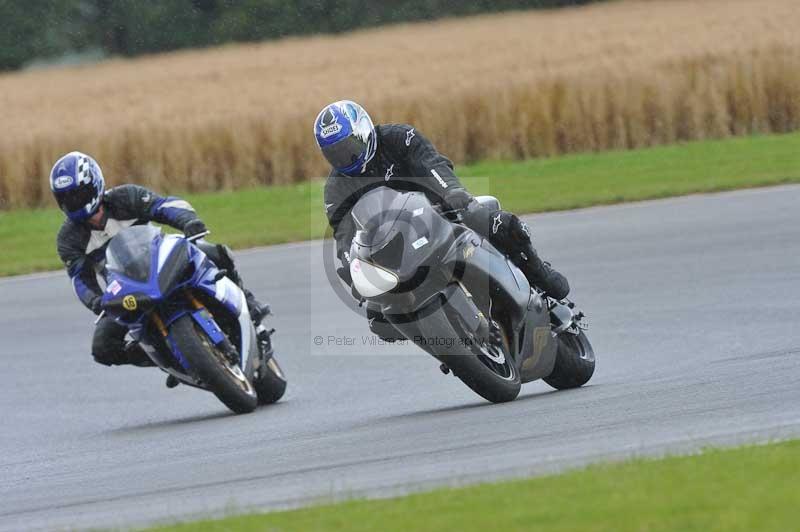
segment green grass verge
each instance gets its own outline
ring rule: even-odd
[[[161,532],[205,531],[218,532],[338,530],[345,531],[395,531],[457,530],[461,532],[495,530],[511,531],[524,530],[616,532],[633,531],[778,531],[797,530],[800,504],[800,440],[783,443],[726,450],[709,450],[699,455],[599,465],[554,476],[439,490],[399,498],[373,501],[357,500],[290,511],[242,516],[152,529]]]
[[[486,162],[457,169],[467,187],[476,194],[491,193],[499,197],[505,208],[518,213],[527,213],[583,207],[593,205],[794,182],[800,182],[800,134],[791,134],[700,142],[625,152],[611,152],[516,162]],[[314,183],[187,196],[213,231],[213,239],[236,248],[318,238],[324,233],[325,223],[322,204],[322,183]],[[60,267],[55,252],[55,235],[61,222],[61,214],[55,209],[9,211],[0,213],[0,276],[52,269]]]

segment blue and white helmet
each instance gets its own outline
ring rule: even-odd
[[[346,175],[355,176],[362,174],[370,160],[374,157],[377,147],[377,138],[374,124],[366,111],[357,103],[347,100],[343,100],[328,105],[320,112],[315,121],[314,130],[317,143],[328,162],[338,171]]]
[[[83,153],[75,151],[67,154],[58,159],[50,172],[50,187],[60,208],[71,220],[78,222],[85,221],[98,211],[104,192],[104,178],[100,167],[93,158]]]

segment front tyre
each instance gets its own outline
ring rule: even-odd
[[[189,315],[184,315],[173,323],[170,327],[170,333],[174,341],[198,379],[223,403],[235,413],[240,414],[252,412],[257,407],[258,401],[255,389],[238,366],[231,362],[222,350],[213,345],[206,334]]]
[[[581,329],[577,335],[567,332],[562,332],[558,337],[558,344],[555,365],[551,374],[543,379],[549,385],[559,390],[580,387],[587,383],[593,375],[595,367],[595,354],[587,337]]]
[[[518,396],[521,386],[520,374],[509,352],[505,338],[499,352],[489,352],[469,335],[461,325],[461,320],[456,316],[447,316],[445,308],[439,303],[440,307],[418,323],[424,338],[441,340],[431,347],[441,361],[463,382],[476,393],[490,402],[499,403],[512,401]]]

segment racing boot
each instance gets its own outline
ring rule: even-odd
[[[263,324],[259,324],[256,329],[260,350],[266,361],[270,356],[271,358],[273,350],[272,348],[271,337],[275,332],[274,328],[267,330]]]
[[[531,245],[529,251],[520,253],[517,260],[512,260],[522,271],[531,284],[541,289],[549,296],[557,300],[563,300],[569,294],[570,288],[567,280],[565,276],[551,267],[550,263],[541,260],[535,250]]]
[[[246,288],[242,288],[243,292],[244,292],[248,308],[253,323],[258,327],[266,316],[271,313],[271,309],[269,305],[260,303],[255,297],[253,293]]]
[[[505,211],[496,211],[492,214],[491,241],[500,249],[505,251],[517,267],[519,267],[531,284],[541,289],[549,296],[557,300],[562,300],[567,296],[570,290],[567,279],[560,273],[552,268],[550,264],[541,260],[533,246],[529,226],[513,213]]]

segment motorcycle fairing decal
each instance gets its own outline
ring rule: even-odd
[[[157,271],[161,271],[167,259],[175,248],[177,244],[183,240],[179,235],[167,235],[162,239],[162,243],[158,251]]]
[[[223,304],[237,316],[241,313],[243,306],[241,302],[243,296],[242,292],[237,285],[227,277],[224,277],[215,283],[214,290],[214,297]]]
[[[545,325],[543,326],[539,326],[534,329],[534,354],[537,358],[541,356],[547,344],[550,340],[551,334],[551,328]]]
[[[524,360],[521,369],[524,371],[532,371],[540,361],[550,339],[551,329],[549,326],[540,326],[533,329],[533,351],[531,355]]]
[[[418,239],[412,243],[412,247],[416,250],[424,246],[429,242],[427,238],[423,236]]]
[[[210,314],[205,308],[191,313],[191,315],[195,322],[202,328],[214,345],[218,345],[225,340],[225,336],[223,332]]]
[[[191,282],[192,286],[196,286],[210,296],[217,300],[229,311],[238,317],[241,311],[241,298],[239,294],[241,291],[238,286],[227,277],[223,277],[217,280],[220,271],[207,257],[200,249],[195,246],[190,246],[191,260],[195,265],[196,273]]]

